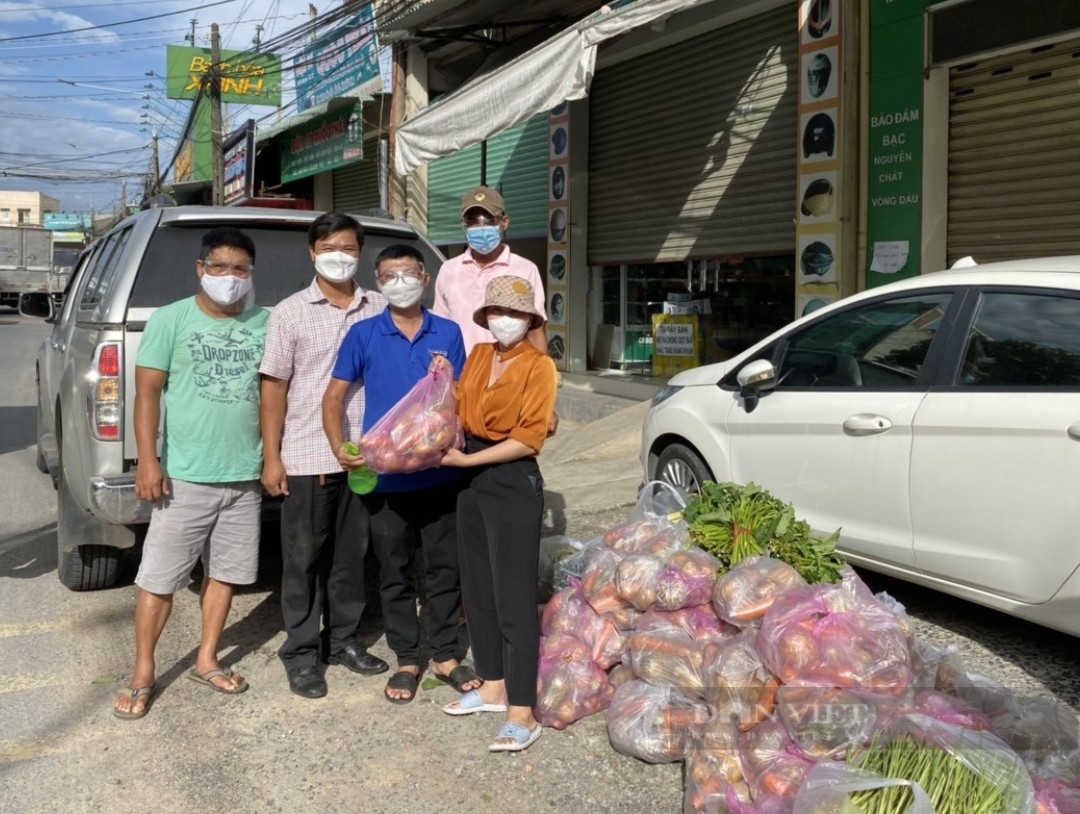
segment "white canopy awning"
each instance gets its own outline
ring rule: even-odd
[[[600,11],[490,73],[477,78],[420,111],[397,128],[394,147],[396,171],[403,176],[424,164],[478,143],[561,103],[586,97],[594,71],[597,44],[635,28],[710,0],[639,0],[615,11]]]

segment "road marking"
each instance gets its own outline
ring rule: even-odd
[[[29,635],[35,635],[54,632],[58,630],[71,629],[72,625],[71,620],[50,620],[23,624],[0,624],[0,639]]]

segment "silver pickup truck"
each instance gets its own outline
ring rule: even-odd
[[[137,449],[133,424],[135,357],[146,322],[157,307],[196,294],[198,287],[195,269],[203,233],[216,226],[233,225],[249,233],[257,247],[255,290],[257,303],[269,307],[309,285],[314,274],[308,251],[307,230],[319,212],[280,209],[182,207],[143,210],[118,224],[81,254],[61,311],[52,317],[53,331],[40,350],[36,361],[38,404],[38,468],[52,475],[58,494],[58,574],[62,583],[75,591],[113,586],[120,574],[121,554],[142,542],[151,507],[134,496]],[[358,280],[364,288],[375,288],[373,259],[387,244],[412,244],[423,253],[426,267],[435,275],[444,257],[410,225],[386,219],[356,216],[366,233]]]

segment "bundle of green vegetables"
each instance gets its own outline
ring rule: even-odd
[[[720,559],[724,571],[750,556],[766,555],[792,565],[808,583],[839,583],[844,562],[835,551],[839,530],[827,538],[815,537],[806,521],[796,519],[793,506],[784,503],[753,482],[746,484],[704,482],[700,493],[691,496],[681,514],[688,525],[691,540]]]
[[[862,755],[848,754],[849,762],[887,778],[910,780],[918,783],[930,799],[937,814],[1009,814],[1015,804],[1009,792],[1018,786],[1020,764],[1000,760],[995,772],[977,771],[961,760],[950,750],[906,734],[885,744],[874,741]],[[891,786],[851,792],[849,796],[851,814],[891,814],[908,811],[913,795],[910,786]],[[957,750],[968,748],[958,743]],[[1018,774],[1016,778],[1002,773]]]

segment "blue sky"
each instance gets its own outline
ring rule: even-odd
[[[103,0],[91,3],[74,0],[0,1],[0,189],[35,190],[59,199],[63,211],[116,211],[121,203],[122,176],[127,176],[128,199],[138,201],[143,175],[150,169],[152,130],[158,131],[161,168],[171,160],[191,103],[165,98],[166,45],[184,45],[194,26],[196,46],[209,47],[211,23],[218,23],[223,49],[249,50],[256,36],[270,44],[309,22],[309,0],[255,0],[152,2],[141,0]],[[229,125],[274,113],[271,108],[246,108],[231,104],[226,111]],[[314,0],[319,15],[340,9],[339,0]],[[281,50],[287,69],[299,44]],[[287,70],[283,87],[287,105],[291,100],[291,78]]]

